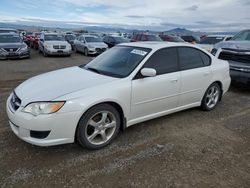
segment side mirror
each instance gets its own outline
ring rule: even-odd
[[[40,39],[40,41],[44,42],[44,39]]]
[[[156,76],[156,70],[152,68],[143,68],[141,71],[142,76],[147,77],[152,77]]]

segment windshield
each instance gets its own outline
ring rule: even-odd
[[[166,41],[173,42],[185,42],[183,39],[177,36],[167,35],[161,35],[159,36],[162,40]]]
[[[0,43],[18,43],[22,42],[21,38],[17,35],[0,35]]]
[[[129,41],[129,40],[126,39],[122,37],[114,37],[115,40],[120,43],[125,43]]]
[[[61,35],[56,35],[52,34],[54,35],[45,35],[44,37],[45,41],[65,41],[63,36]]]
[[[109,50],[98,56],[83,68],[87,69],[106,75],[119,78],[123,78],[129,75],[138,65],[147,55],[151,50],[152,49],[136,47],[122,46],[117,46]]]
[[[186,42],[181,38],[176,36],[172,36],[174,42]]]
[[[231,40],[240,41],[244,41],[245,40],[249,41],[250,39],[250,30],[246,31],[243,31],[235,35]]]
[[[148,41],[162,41],[162,40],[159,36],[153,35],[147,35]]]
[[[73,35],[66,35],[65,38],[67,40],[74,40],[76,37]]]
[[[32,32],[26,32],[26,36],[29,36],[33,34]]]
[[[89,36],[91,37],[85,37],[86,42],[102,42],[102,39],[99,37],[92,36],[94,37]]]
[[[217,36],[219,37],[205,37],[205,38],[201,40],[200,44],[215,44],[219,42],[223,41],[224,37],[223,37]]]

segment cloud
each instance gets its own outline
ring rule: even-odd
[[[44,1],[37,0],[1,0],[0,13],[0,20],[7,22],[8,20],[12,22],[17,21],[28,24],[29,21],[33,24],[37,21],[40,25],[43,19],[45,26],[47,23],[53,24],[79,25],[83,24],[132,27],[159,30],[166,30],[175,27],[186,27],[190,29],[211,30],[217,29],[232,30],[238,30],[249,27],[247,18],[249,17],[249,0],[209,0],[209,4],[206,0],[196,0],[194,5],[193,1],[173,0],[153,0],[125,0],[123,1],[111,0],[42,0]],[[34,18],[39,20],[31,20]],[[216,22],[212,22],[212,20],[216,20]],[[31,18],[30,20],[26,19]]]
[[[200,7],[197,5],[193,5],[184,9],[185,10],[191,11],[195,11]]]

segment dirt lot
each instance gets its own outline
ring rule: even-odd
[[[17,85],[29,77],[48,71],[70,66],[78,65],[88,62],[92,57],[87,58],[80,54],[74,54],[70,57],[50,57],[46,58],[36,52],[32,52],[32,59],[0,61],[0,187],[109,187],[209,187],[250,187],[250,90],[242,89],[234,87],[224,96],[223,100],[213,112],[203,112],[197,109],[193,109],[160,118],[133,126],[120,134],[113,144],[99,151],[89,151],[82,148],[77,144],[73,144],[51,147],[36,147],[19,140],[10,130],[5,109],[6,98]]]

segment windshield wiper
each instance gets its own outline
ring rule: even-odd
[[[99,74],[102,74],[100,71],[94,68],[89,67],[85,67],[85,69],[90,70],[90,71],[95,72]]]

